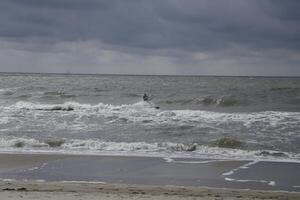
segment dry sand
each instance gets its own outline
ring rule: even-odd
[[[163,186],[165,187],[155,186],[147,186],[127,185],[92,183],[72,183],[50,182],[38,183],[40,182],[17,182],[15,181],[11,182],[0,182],[0,199],[7,200],[28,199],[57,199],[71,200],[87,199],[91,200],[102,199],[112,200],[125,199],[181,199],[186,200],[199,199],[210,200],[214,199],[223,200],[235,199],[244,200],[256,199],[258,200],[263,199],[300,200],[300,193],[286,192],[255,191],[251,190],[242,190],[220,189],[215,188],[193,187]]]

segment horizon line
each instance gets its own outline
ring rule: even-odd
[[[257,77],[284,78],[300,78],[300,76],[291,76],[287,75],[283,76],[273,75],[219,75],[207,74],[199,75],[201,74],[196,75],[188,74],[181,74],[183,75],[177,74],[133,74],[125,73],[127,74],[118,73],[112,74],[114,73],[83,73],[57,72],[1,72],[0,70],[0,74],[22,74],[27,75],[25,74],[40,75],[71,75],[69,76],[76,75],[87,75],[85,76],[92,75],[99,75],[106,76],[104,75],[111,76],[169,76],[188,77]]]

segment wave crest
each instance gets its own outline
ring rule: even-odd
[[[238,98],[234,96],[224,96],[219,98],[211,97],[213,96],[208,96],[201,99],[200,98],[200,102],[204,105],[208,106],[210,105],[214,105],[222,107],[227,107],[238,106],[246,103],[244,102]]]
[[[300,117],[299,112],[288,112],[270,111],[246,113],[225,113],[197,110],[166,110],[158,109],[153,105],[146,102],[138,102],[134,104],[115,105],[100,103],[95,105],[87,104],[83,104],[76,102],[66,102],[62,104],[44,104],[21,101],[13,105],[4,108],[3,118],[6,118],[13,113],[23,109],[27,110],[31,110],[31,112],[26,112],[25,115],[30,115],[36,112],[47,111],[72,111],[69,113],[80,118],[84,115],[92,117],[93,119],[97,119],[100,117],[104,117],[106,123],[117,123],[121,122],[132,123],[165,124],[173,125],[171,124],[197,126],[197,124],[202,126],[216,126],[229,123],[238,123],[239,127],[241,124],[246,128],[264,126],[264,128],[275,128],[278,126],[283,129],[282,125],[285,125],[290,128],[300,128]],[[45,112],[45,117],[49,117],[51,119],[52,115]],[[60,115],[54,115],[55,118],[59,117]]]
[[[134,153],[140,155],[151,155],[172,156],[190,156],[194,157],[216,159],[261,160],[300,162],[300,155],[286,152],[263,150],[259,150],[253,151],[237,149],[230,149],[215,147],[211,147],[195,143],[191,144],[173,143],[157,143],[135,142],[128,143],[124,142],[111,142],[94,139],[85,140],[73,139],[69,140],[65,139],[59,139],[65,141],[60,145],[50,146],[52,145],[47,144],[47,140],[41,141],[29,138],[22,138],[11,137],[7,138],[0,138],[0,150],[9,151],[22,151],[22,150],[34,152],[56,152],[65,153],[88,154],[99,154],[103,153],[117,155]],[[19,142],[23,142],[25,146],[15,146]]]

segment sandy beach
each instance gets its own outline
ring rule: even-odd
[[[300,199],[300,193],[296,191],[300,188],[283,185],[285,180],[284,177],[289,178],[288,183],[297,184],[292,182],[298,180],[297,175],[293,181],[283,173],[281,176],[282,184],[277,181],[275,185],[260,180],[247,182],[239,181],[235,182],[231,180],[227,181],[224,178],[240,180],[237,178],[243,174],[238,174],[239,168],[249,166],[249,170],[248,174],[255,178],[251,171],[251,165],[258,175],[262,176],[258,170],[260,168],[265,167],[268,172],[268,163],[263,164],[257,166],[253,163],[248,161],[227,161],[174,159],[135,157],[64,155],[37,154],[0,154],[0,177],[2,180],[0,183],[0,199],[93,199],[211,199]],[[289,173],[290,164],[280,163],[280,170],[286,168]],[[276,163],[272,163],[272,167],[276,170]],[[286,188],[286,191],[279,191],[281,188]],[[292,167],[299,167],[298,163]],[[237,176],[233,176],[236,172]]]
[[[228,0],[218,1],[198,0],[25,0],[0,0],[0,200],[182,200],[300,200],[300,0]]]
[[[203,199],[207,200],[214,199],[250,199],[292,199],[296,200],[300,198],[300,193],[288,192],[257,191],[251,190],[243,190],[223,189],[199,187],[160,186],[149,186],[117,184],[86,183],[72,183],[50,182],[21,182],[15,181],[13,182],[7,181],[0,183],[1,192],[0,193],[0,199],[9,199],[13,200],[20,199],[85,199],[110,199],[114,200],[121,199],[194,199]]]

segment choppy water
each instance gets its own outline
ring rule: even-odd
[[[300,161],[300,78],[229,77],[185,77],[163,76],[120,76],[98,75],[74,75],[0,74],[0,151],[43,152],[89,153],[98,154],[121,154],[160,155],[164,156],[173,155],[200,157],[240,159],[272,159]],[[231,149],[214,147],[214,141],[223,137],[232,138],[242,142],[242,147]],[[152,96],[152,104],[141,101],[141,95],[146,92]],[[63,141],[58,145],[49,145],[49,140],[59,143]],[[156,110],[153,105],[161,107]]]

